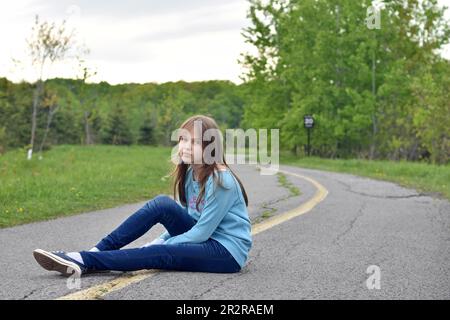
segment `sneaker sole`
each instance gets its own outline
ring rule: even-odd
[[[56,271],[60,273],[65,276],[70,276],[74,274],[81,275],[81,268],[76,264],[61,258],[49,252],[39,249],[33,250],[33,255],[35,259],[38,263],[40,265],[45,269],[51,271]]]

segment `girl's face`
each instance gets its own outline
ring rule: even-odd
[[[180,156],[184,163],[189,164],[201,164],[203,160],[202,155],[202,141],[201,137],[194,137],[194,133],[193,130],[190,130],[190,136],[186,134],[182,134],[178,145],[178,149]]]

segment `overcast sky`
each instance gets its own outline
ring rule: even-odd
[[[0,75],[14,81],[26,80],[33,81],[36,75],[28,65],[16,65],[12,62],[11,57],[25,60],[26,41],[34,21],[34,15],[38,14],[43,19],[54,21],[67,20],[68,26],[77,30],[78,43],[84,43],[92,52],[87,56],[88,64],[97,70],[97,75],[91,81],[97,82],[104,80],[112,84],[132,82],[155,82],[159,83],[178,80],[195,81],[215,79],[230,80],[240,84],[241,67],[237,61],[242,52],[255,50],[244,42],[241,32],[243,28],[250,25],[246,16],[249,4],[246,0],[129,0],[125,1],[111,0],[16,0],[0,2],[0,41],[3,45],[0,51]],[[45,77],[75,77],[75,68],[73,63],[67,62],[53,67],[51,73],[47,72]],[[440,0],[440,3],[449,6],[450,0]],[[446,50],[444,55],[450,59],[450,50]]]

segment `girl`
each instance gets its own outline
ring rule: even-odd
[[[175,200],[165,195],[159,195],[147,202],[144,206],[134,213],[89,251],[73,252],[55,251],[49,252],[37,248],[33,253],[36,260],[44,269],[61,272],[65,276],[108,270],[129,271],[144,269],[159,269],[204,272],[229,273],[239,272],[246,262],[252,245],[251,226],[247,210],[248,198],[240,179],[235,175],[225,161],[223,152],[221,135],[212,137],[210,142],[203,139],[205,132],[210,129],[220,132],[216,122],[210,117],[198,115],[186,120],[178,131],[178,149],[176,166],[171,174],[174,178],[173,194]],[[140,248],[120,249],[143,235],[156,223],[161,223],[167,230],[156,239]],[[215,160],[205,159],[206,150],[212,150],[211,155]]]

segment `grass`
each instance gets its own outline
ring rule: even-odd
[[[294,196],[299,196],[301,193],[300,189],[298,188],[288,180],[285,174],[278,172],[277,175],[278,184],[289,191],[289,195],[283,198],[278,199],[274,202],[265,202],[262,204],[262,208],[267,209],[262,212],[261,216],[255,218],[254,223],[258,223],[273,216],[277,209],[272,207],[271,206],[275,203],[286,200]],[[257,171],[260,171],[259,167]]]
[[[277,175],[279,184],[283,187],[289,190],[290,194],[290,196],[288,197],[297,196],[301,194],[300,190],[287,179],[286,175],[285,175],[282,173],[278,172]]]
[[[127,203],[132,203],[149,199],[160,193],[171,194],[170,180],[167,176],[173,164],[169,160],[171,148],[136,146],[115,146],[101,145],[91,146],[59,145],[43,154],[43,159],[39,160],[36,154],[31,161],[26,160],[26,153],[22,150],[10,151],[0,157],[0,228],[7,227],[95,210],[113,207]],[[310,168],[347,173],[395,182],[403,186],[414,188],[421,192],[438,193],[450,200],[450,165],[443,166],[406,162],[354,160],[335,160],[316,158],[297,158],[287,155],[281,155],[280,163]],[[299,190],[289,183],[284,175],[277,175],[280,185],[289,189],[291,196],[299,194]],[[273,213],[269,210],[262,215],[267,218]]]
[[[170,179],[164,178],[170,171],[172,164],[170,160],[170,148],[135,146],[114,146],[100,145],[88,147],[67,145],[60,145],[43,154],[43,159],[39,160],[36,154],[31,161],[26,160],[26,154],[23,150],[11,151],[0,157],[0,227],[6,227],[94,210],[106,208],[150,199],[156,195],[162,193],[170,194]]]
[[[402,161],[367,160],[349,159],[325,159],[314,157],[306,157],[300,158],[289,155],[280,155],[280,163],[308,168],[347,173],[382,180],[394,182],[402,186],[409,188],[413,188],[424,193],[434,193],[438,196],[450,199],[450,164],[444,165],[436,165],[421,163]]]

